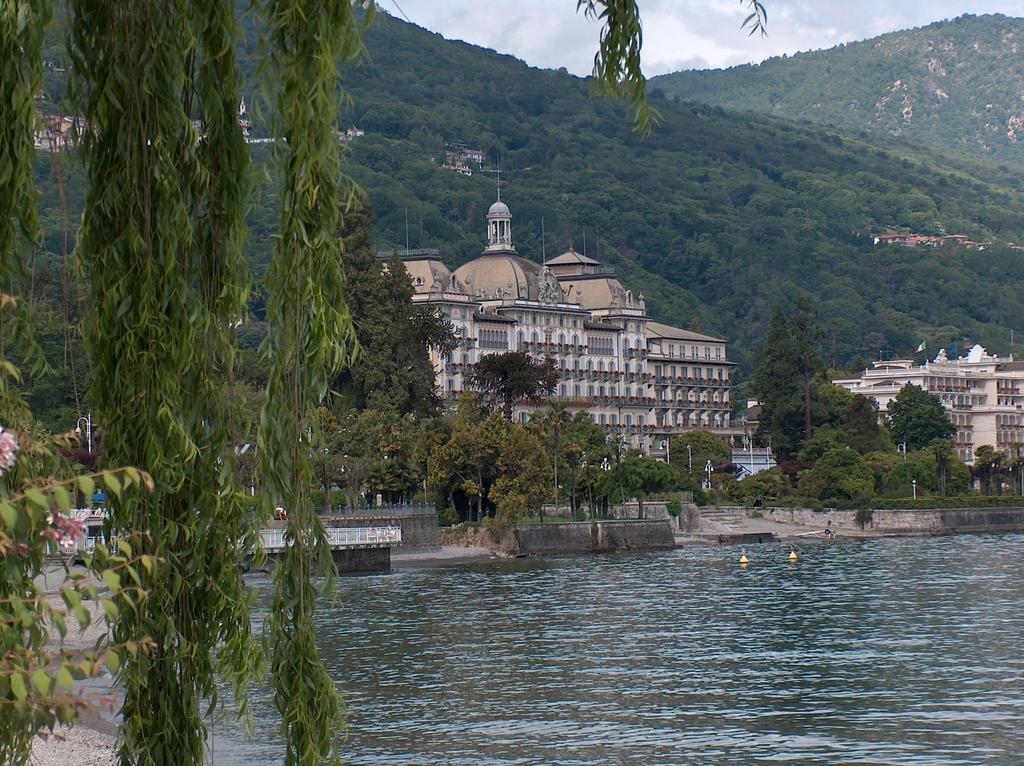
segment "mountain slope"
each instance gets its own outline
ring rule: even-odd
[[[346,108],[345,127],[355,124],[367,133],[351,142],[347,172],[368,191],[377,220],[377,242],[384,247],[436,247],[453,267],[477,255],[484,244],[484,213],[495,195],[493,174],[457,175],[439,167],[444,140],[459,139],[501,158],[503,197],[513,210],[513,236],[522,255],[540,261],[541,243],[534,235],[543,217],[549,257],[572,241],[582,249],[585,230],[588,251],[616,269],[627,285],[644,294],[654,318],[731,339],[730,354],[748,370],[773,308],[803,294],[819,303],[830,355],[840,364],[881,352],[906,353],[928,336],[930,347],[970,338],[1007,352],[1010,330],[1024,313],[1024,258],[998,244],[986,252],[874,247],[870,235],[886,230],[961,233],[980,241],[1024,241],[1024,193],[1017,172],[991,162],[905,148],[880,148],[849,134],[786,120],[667,101],[657,102],[665,121],[647,140],[633,135],[627,108],[591,95],[584,80],[557,72],[533,69],[513,58],[444,38],[382,15],[367,34],[369,60],[345,73],[344,82],[353,103]],[[43,196],[44,243],[36,262],[42,271],[34,289],[60,300],[63,225],[54,162],[41,154],[37,174]],[[278,202],[273,185],[264,185],[250,212],[249,250],[258,273],[271,255]],[[84,196],[81,173],[74,162],[62,162],[63,178],[74,221]],[[254,30],[250,27],[241,47],[245,72],[253,72]],[[254,160],[264,163],[270,150],[255,146]],[[257,86],[250,78],[245,100],[255,102]]]
[[[899,136],[922,143],[970,151],[1005,159],[1024,159],[1024,20],[1000,15],[967,16],[833,48],[723,70],[679,72],[654,78],[652,85],[672,97],[820,123],[881,136]]]

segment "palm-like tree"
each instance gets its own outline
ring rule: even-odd
[[[512,421],[514,403],[521,399],[537,401],[549,396],[555,391],[559,376],[554,360],[549,357],[536,361],[526,353],[517,350],[503,353],[483,356],[476,364],[470,379],[471,385],[496,402],[500,401],[505,419]]]

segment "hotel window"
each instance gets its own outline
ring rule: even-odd
[[[705,346],[704,350],[705,354],[705,359],[709,359],[711,358],[710,347]]]
[[[632,425],[632,416],[628,414],[626,415],[625,416],[625,425],[629,426]]]
[[[612,425],[617,425],[618,421],[618,416],[614,413],[610,415],[610,421]]]
[[[716,359],[721,359],[722,357],[722,348],[720,347],[716,347],[715,352]]]

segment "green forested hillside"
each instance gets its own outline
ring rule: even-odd
[[[1006,159],[1024,159],[1024,20],[997,15],[965,16],[822,51],[808,52],[724,70],[679,72],[655,78],[652,86],[675,98],[826,124],[881,137],[900,136],[918,142]]]
[[[880,148],[848,134],[782,119],[659,100],[663,123],[646,140],[633,134],[627,108],[591,95],[585,81],[563,73],[533,69],[515,59],[443,38],[382,14],[367,36],[368,59],[345,75],[350,103],[347,122],[367,132],[351,143],[348,172],[370,195],[377,221],[376,242],[383,247],[413,245],[438,248],[453,266],[476,256],[482,247],[485,211],[495,195],[493,174],[457,175],[438,167],[444,140],[459,139],[501,158],[503,197],[512,208],[515,243],[524,255],[540,260],[537,226],[544,217],[548,254],[559,252],[572,239],[581,249],[585,230],[588,252],[616,268],[626,283],[645,294],[655,318],[730,338],[730,354],[746,366],[762,336],[773,305],[804,295],[819,304],[829,352],[841,366],[858,356],[909,352],[923,336],[941,343],[968,338],[1007,352],[1010,330],[1024,313],[1024,258],[1000,245],[981,253],[872,247],[870,235],[885,230],[962,233],[980,241],[1024,240],[1024,192],[1016,172],[994,163],[902,148]],[[55,320],[61,319],[64,285],[58,276],[65,228],[53,158],[40,156],[39,171],[46,234],[34,290],[56,300]],[[278,209],[273,186],[262,181],[250,215],[250,252],[257,273],[268,259]],[[60,165],[72,223],[85,193],[72,155],[60,155]],[[270,149],[254,145],[254,173],[259,179]],[[257,102],[258,85],[250,78],[246,102]],[[53,353],[61,359],[60,332],[53,331]],[[242,50],[256,49],[251,28]]]

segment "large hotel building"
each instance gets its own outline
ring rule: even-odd
[[[1021,456],[1024,451],[1024,364],[1009,357],[990,356],[981,345],[975,345],[962,357],[949,359],[944,349],[931,361],[919,364],[912,360],[893,360],[876,362],[873,367],[865,370],[860,377],[833,381],[853,392],[874,398],[883,414],[904,385],[913,384],[939,397],[956,429],[954,440],[957,455],[966,463],[973,463],[975,450],[980,446],[989,445],[1012,456]]]
[[[519,256],[512,241],[510,209],[500,200],[491,205],[487,215],[487,243],[481,256],[451,272],[442,262],[437,251],[406,251],[402,257],[415,289],[414,301],[438,306],[453,324],[460,344],[450,356],[434,356],[437,383],[446,398],[454,400],[468,387],[468,377],[478,359],[487,354],[521,350],[537,358],[552,357],[561,373],[553,399],[574,411],[585,411],[610,434],[633,446],[658,455],[667,436],[691,429],[707,429],[729,437],[740,433],[730,423],[734,364],[727,359],[727,341],[653,321],[647,314],[644,297],[624,287],[611,270],[572,248],[542,265]],[[525,420],[538,407],[523,401],[516,406],[515,417]]]

